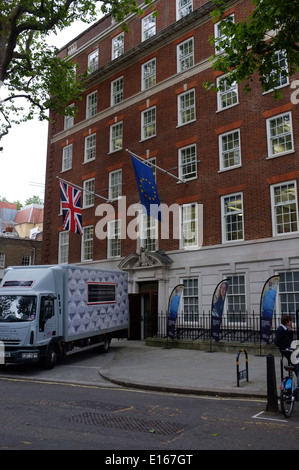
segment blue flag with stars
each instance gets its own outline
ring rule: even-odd
[[[137,184],[140,198],[144,213],[157,219],[161,221],[160,202],[156,185],[152,169],[151,167],[143,163],[136,158],[131,154]]]

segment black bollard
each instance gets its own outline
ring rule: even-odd
[[[274,357],[272,354],[268,354],[267,357],[267,406],[266,411],[278,412],[278,407],[277,390],[276,381],[275,366]]]

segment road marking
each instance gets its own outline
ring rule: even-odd
[[[288,420],[275,418],[265,417],[260,416],[265,412],[263,411],[261,411],[261,412],[251,417],[257,419],[261,419],[273,421],[284,422],[289,422]]]

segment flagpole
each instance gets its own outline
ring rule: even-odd
[[[127,148],[126,151],[141,161],[141,162],[156,168],[161,171],[174,178],[179,182],[184,183],[186,184],[187,182],[185,179],[183,180],[174,175],[166,170],[156,165],[151,162],[146,160],[130,151]]]
[[[58,176],[55,177],[62,181],[76,188],[86,192],[100,198],[105,200],[105,201],[110,203],[114,203],[115,201],[110,200],[100,195],[96,194],[96,193],[79,186],[64,179]]]

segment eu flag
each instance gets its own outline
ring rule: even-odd
[[[147,165],[143,163],[136,158],[132,154],[131,156],[132,160],[141,203],[143,207],[144,213],[157,219],[161,221],[160,202],[156,185],[152,169]]]

